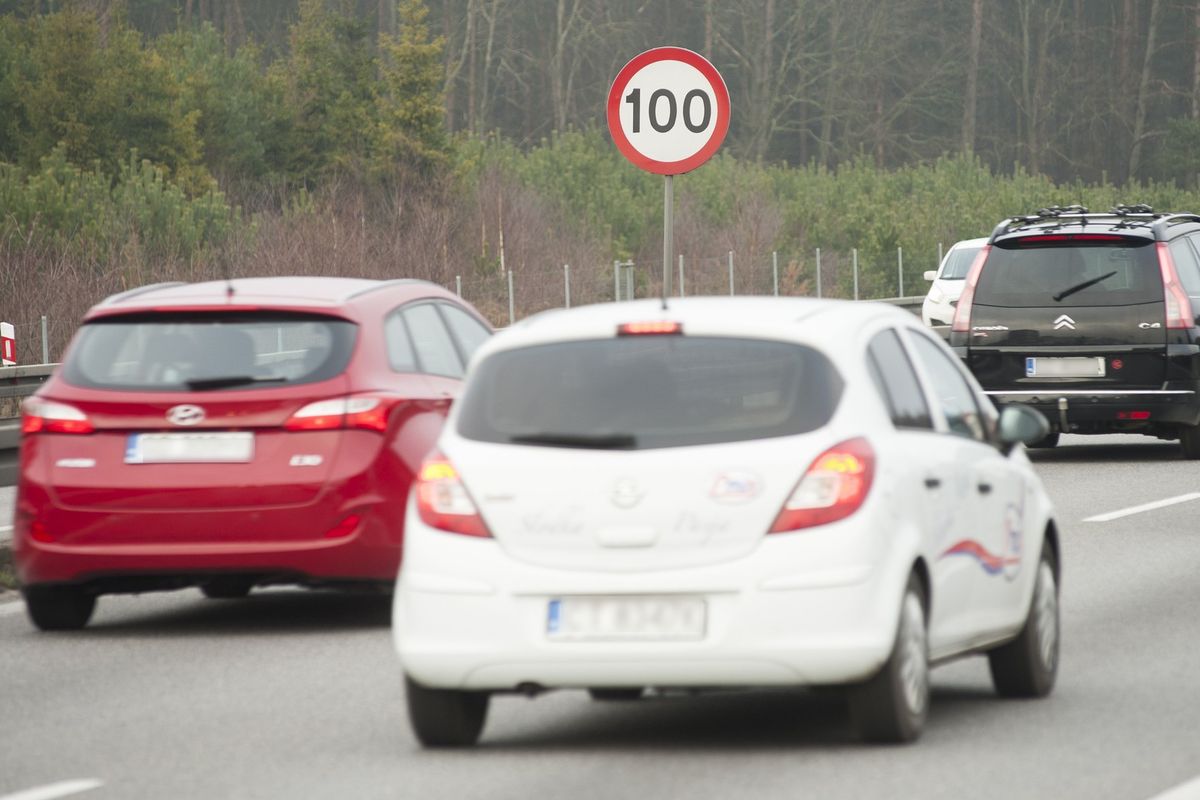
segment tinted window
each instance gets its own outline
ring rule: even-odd
[[[466,312],[452,305],[442,304],[440,308],[450,329],[458,342],[463,355],[464,359],[469,360],[471,356],[491,335],[490,331],[481,323]]]
[[[64,378],[74,385],[101,388],[154,391],[232,390],[312,382],[328,379],[342,372],[348,363],[355,337],[355,325],[345,320],[310,316],[249,314],[169,315],[108,318],[89,323],[83,327],[63,369]]]
[[[978,405],[971,387],[952,358],[943,349],[923,335],[913,335],[912,339],[916,356],[924,368],[932,387],[938,403],[952,433],[975,439],[984,440],[986,436]]]
[[[894,331],[888,330],[874,336],[868,348],[869,368],[895,425],[900,428],[918,428],[929,429],[933,427],[926,401],[910,361]]]
[[[451,377],[463,377],[463,367],[453,343],[440,315],[432,304],[427,303],[402,309],[402,314],[408,325],[408,330],[422,370],[430,374]]]
[[[993,247],[981,274],[974,300],[976,304],[1009,307],[1060,307],[1128,305],[1163,301],[1161,275],[1153,242],[1146,240],[1131,240],[1111,245],[1022,247],[1000,244]],[[1078,288],[1091,281],[1096,282],[1084,288]]]
[[[1200,265],[1194,250],[1195,235],[1187,237],[1179,238],[1169,244],[1169,249],[1176,268],[1177,273],[1188,295],[1192,297],[1200,297]],[[1188,239],[1193,240],[1190,245]]]
[[[832,415],[842,391],[842,380],[826,357],[811,348],[786,343],[744,339],[667,336],[632,336],[609,339],[565,342],[494,353],[479,364],[461,402],[458,433],[473,440],[587,447],[655,448],[739,441],[799,434],[823,426]]]
[[[400,312],[393,312],[385,321],[384,330],[389,362],[392,369],[398,372],[414,372],[418,370],[410,336],[404,321]]]
[[[945,265],[939,278],[949,280],[961,280],[965,279],[975,258],[979,252],[980,247],[965,247],[952,250],[947,256]]]

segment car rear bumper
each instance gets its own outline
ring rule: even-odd
[[[1200,425],[1200,396],[1193,390],[1162,389],[1158,390],[1086,390],[1045,387],[1040,389],[1017,390],[986,390],[987,394],[997,406],[1019,403],[1031,406],[1042,412],[1058,430],[1069,431],[1073,425],[1086,424],[1090,427],[1110,428],[1114,430],[1128,429],[1132,425]]]

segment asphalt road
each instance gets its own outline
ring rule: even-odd
[[[284,591],[259,593],[244,601],[207,601],[195,592],[103,599],[93,624],[80,634],[35,634],[15,603],[0,604],[0,797],[51,784],[50,794],[102,784],[75,796],[83,798],[603,798],[1151,798],[1200,775],[1200,529],[1200,497],[1102,522],[1085,518],[1200,491],[1200,464],[1181,461],[1177,446],[1139,439],[1066,437],[1064,446],[1035,457],[1059,509],[1064,541],[1063,659],[1057,691],[1046,701],[1001,701],[994,696],[983,659],[961,661],[934,671],[934,705],[926,735],[913,747],[873,747],[856,743],[836,695],[778,691],[654,697],[634,703],[595,703],[579,692],[496,699],[480,748],[459,752],[420,751],[406,726],[401,682],[390,646],[387,599]]]

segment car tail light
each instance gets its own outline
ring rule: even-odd
[[[443,455],[435,451],[424,461],[418,474],[415,489],[416,505],[423,523],[439,530],[471,536],[490,538],[491,534],[455,468]]]
[[[866,499],[873,481],[875,458],[873,450],[865,438],[855,438],[831,447],[814,460],[790,496],[770,529],[771,533],[787,532],[825,524],[846,518],[858,510]]]
[[[621,324],[617,330],[618,336],[659,335],[682,335],[682,324],[678,322],[666,321],[646,321]]]
[[[87,434],[94,432],[94,426],[83,412],[73,406],[36,397],[30,397],[22,404],[22,435],[41,433]]]
[[[991,249],[991,245],[985,245],[980,250],[972,264],[964,284],[952,322],[951,331],[956,332],[968,332],[970,325],[970,320],[974,294],[982,269]]]
[[[325,538],[335,539],[349,536],[357,529],[362,519],[359,514],[350,514],[343,519],[339,523],[324,534]]]
[[[1131,411],[1117,411],[1117,419],[1126,420],[1148,420],[1151,416],[1151,412],[1147,410],[1135,410]]]
[[[401,401],[397,398],[379,395],[354,395],[312,402],[297,411],[283,424],[286,430],[324,430],[357,428],[376,431],[381,433],[386,432],[391,410]]]
[[[1166,243],[1160,241],[1157,246],[1160,268],[1163,282],[1166,313],[1166,329],[1189,329],[1195,325],[1192,309],[1187,293],[1182,286],[1172,257]]]

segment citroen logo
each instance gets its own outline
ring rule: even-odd
[[[1076,325],[1074,320],[1066,314],[1062,314],[1053,323],[1054,330],[1059,330],[1065,328],[1072,330],[1076,330]]]
[[[631,509],[641,502],[644,496],[644,492],[635,480],[627,478],[622,478],[615,483],[610,495],[610,500],[617,507],[623,509]]]
[[[175,406],[169,409],[166,413],[166,417],[167,421],[173,424],[181,426],[190,426],[197,425],[205,419],[205,411],[200,407],[195,405],[185,404]]]

